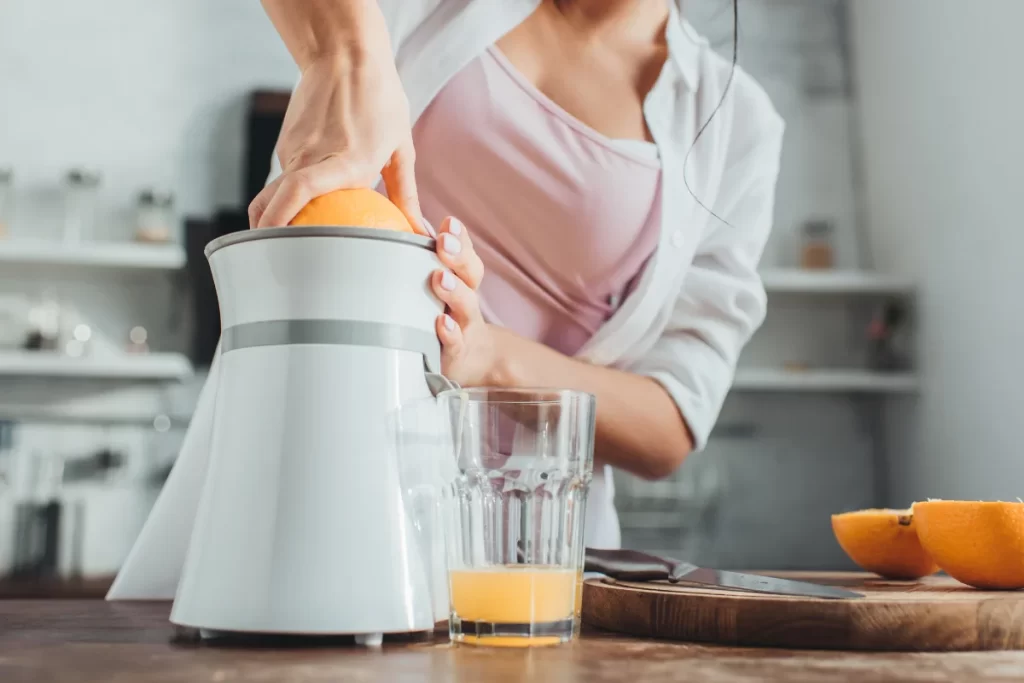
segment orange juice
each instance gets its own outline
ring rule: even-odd
[[[452,610],[461,620],[502,624],[533,624],[559,621],[572,618],[579,614],[582,582],[582,575],[578,570],[539,565],[507,565],[487,568],[454,570],[450,572],[450,589]]]

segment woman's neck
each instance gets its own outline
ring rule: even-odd
[[[653,37],[658,42],[663,34],[664,25],[669,15],[669,0],[546,0],[545,4],[558,13],[578,31],[594,36],[615,34],[628,39],[649,40]]]

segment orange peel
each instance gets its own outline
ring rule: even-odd
[[[924,549],[918,537],[916,518],[911,510],[870,509],[832,515],[832,527],[837,541],[847,555],[861,568],[886,578],[905,580],[918,579],[939,572],[939,567]]]
[[[289,224],[291,226],[340,226],[387,229],[411,233],[416,233],[403,212],[385,196],[375,190],[367,188],[353,188],[333,191],[313,199],[301,210]]]

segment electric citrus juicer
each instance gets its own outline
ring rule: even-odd
[[[232,233],[211,242],[206,249],[216,285],[222,321],[221,341],[177,462],[107,600],[174,599],[171,622],[204,631],[315,634],[355,634],[371,642],[386,633],[426,631],[448,616],[445,568],[417,535],[416,524],[402,499],[402,478],[387,420],[403,403],[429,398],[451,385],[441,375],[435,321],[444,308],[429,289],[429,275],[440,266],[431,238],[392,230],[336,227],[282,227]]]

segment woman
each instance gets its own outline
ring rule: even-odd
[[[445,374],[464,386],[549,386],[589,391],[597,396],[597,462],[586,521],[586,543],[598,547],[619,547],[610,466],[652,479],[670,475],[690,452],[703,447],[728,391],[739,352],[764,319],[766,298],[756,268],[770,228],[784,125],[764,93],[746,74],[712,52],[683,19],[672,0],[264,0],[264,6],[302,72],[279,138],[272,181],[250,206],[251,226],[284,225],[313,197],[341,187],[372,186],[381,178],[388,194],[421,231],[438,235],[438,254],[444,266],[431,283],[448,310],[437,322]]]

